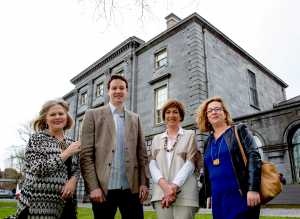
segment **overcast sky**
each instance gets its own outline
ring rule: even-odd
[[[300,94],[299,54],[300,50],[300,30],[299,26],[300,14],[300,0],[254,0],[250,1],[230,0],[225,1],[207,0],[187,0],[183,1],[171,0],[149,0],[144,2],[152,4],[145,8],[143,17],[141,19],[141,8],[127,2],[138,2],[134,0],[115,0],[116,8],[111,15],[106,11],[107,20],[103,11],[95,5],[93,0],[53,0],[49,1],[33,0],[5,0],[0,2],[0,64],[1,84],[0,88],[1,100],[0,112],[2,117],[0,125],[1,140],[0,149],[0,168],[9,167],[10,146],[19,143],[16,130],[22,125],[36,116],[42,104],[47,100],[62,96],[74,88],[69,80],[130,36],[136,36],[146,41],[165,30],[166,26],[164,17],[173,12],[182,19],[195,12],[206,19],[288,84],[287,97],[291,98]]]

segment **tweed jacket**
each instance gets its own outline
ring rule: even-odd
[[[105,105],[105,106],[95,109],[88,110],[85,114],[82,125],[80,137],[82,148],[80,155],[80,163],[82,175],[90,192],[95,189],[102,188],[106,195],[108,189],[108,185],[116,144],[116,134],[113,116],[109,105]],[[149,175],[147,153],[144,144],[144,137],[138,115],[125,109],[125,138],[124,142],[125,148],[124,157],[125,155],[125,167],[130,189],[132,193],[138,193],[140,184],[148,186],[149,182]]]
[[[29,211],[29,219],[39,218],[41,219],[45,218],[54,219],[60,218],[63,208],[65,204],[61,197],[61,192],[68,179],[68,168],[65,162],[60,158],[61,150],[61,143],[55,138],[49,135],[47,131],[42,131],[33,134],[30,138],[25,151],[25,165],[23,186],[22,186],[20,199],[18,203],[17,214],[18,215],[27,207]],[[73,155],[71,158],[70,177],[74,176],[78,179],[80,175],[79,160],[78,155]],[[68,138],[65,138],[65,145],[68,146],[74,141]]]
[[[195,163],[197,156],[197,151],[195,139],[195,135],[194,131],[190,130],[183,130],[183,135],[180,136],[176,145],[172,159],[170,168],[168,168],[164,147],[165,139],[161,134],[155,136],[152,143],[152,159],[156,160],[159,168],[163,176],[166,180],[171,182],[175,177],[178,172],[184,164],[187,159]],[[187,179],[180,189],[181,191],[177,196],[176,201],[174,205],[198,207],[198,195],[197,182],[195,174],[191,174]],[[156,183],[153,184],[152,202],[163,200],[162,199],[164,195],[163,191],[160,186]]]

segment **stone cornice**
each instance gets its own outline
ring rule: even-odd
[[[131,48],[134,49],[135,49],[145,42],[144,41],[138,38],[133,36],[134,37],[131,37],[126,40],[113,49],[108,53],[95,62],[73,78],[72,77],[71,82],[75,85],[81,80],[89,75],[96,69],[104,65],[119,55],[123,52]]]
[[[276,81],[282,86],[285,88],[288,86],[283,80],[278,77],[272,72],[262,64],[243,49],[235,43],[228,37],[218,29],[211,24],[197,13],[194,13],[182,20],[172,27],[168,29],[167,29],[163,32],[145,43],[140,47],[136,50],[136,54],[138,55],[147,50],[158,43],[171,36],[178,32],[178,30],[182,29],[190,23],[193,22],[199,23],[203,28],[208,30],[209,32],[213,34],[245,58],[252,63],[261,70],[267,75]]]

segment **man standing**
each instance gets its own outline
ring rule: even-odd
[[[148,162],[144,139],[138,115],[125,109],[124,104],[128,94],[128,83],[126,79],[119,75],[112,75],[108,83],[108,94],[110,98],[109,104],[99,108],[86,111],[81,130],[81,142],[82,148],[80,156],[80,161],[82,174],[89,192],[93,210],[94,218],[114,219],[115,214],[118,207],[123,219],[135,219],[139,218],[140,204],[146,200],[148,196]]]

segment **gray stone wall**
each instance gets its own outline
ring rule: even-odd
[[[228,104],[233,117],[254,113],[265,110],[271,109],[275,103],[285,100],[285,94],[282,86],[259,69],[252,63],[212,34],[208,31],[205,31],[205,37],[207,57],[208,85],[209,96],[216,96],[214,95],[222,96]],[[256,80],[259,104],[259,110],[250,106],[250,96],[248,70],[251,70],[256,76]]]
[[[83,119],[85,113],[87,109],[101,106],[109,101],[107,94],[107,83],[110,76],[114,71],[116,66],[118,66],[119,70],[123,69],[124,76],[128,79],[129,90],[128,91],[129,96],[126,102],[126,108],[131,109],[132,93],[132,64],[132,56],[133,52],[131,48],[119,54],[116,58],[111,60],[104,65],[99,68],[93,69],[92,73],[85,77],[76,84],[72,95],[66,95],[65,99],[70,105],[70,109],[71,115],[75,123],[71,130],[68,131],[68,135],[74,139],[77,140],[79,137],[80,126]],[[96,89],[96,85],[101,82],[104,82],[104,93],[103,97],[95,97]],[[88,95],[87,104],[83,105],[80,105],[80,95],[86,91]]]
[[[74,138],[75,132],[75,126],[76,120],[75,122],[76,116],[76,111],[77,103],[76,105],[77,100],[77,96],[75,92],[76,91],[72,91],[71,93],[67,95],[68,96],[63,99],[69,103],[69,113],[72,118],[74,122],[74,123],[71,129],[69,129],[66,133],[69,137]]]
[[[293,107],[288,107],[274,108],[274,110],[265,113],[254,115],[247,117],[238,118],[237,121],[247,123],[249,127],[252,131],[254,135],[258,136],[263,145],[263,158],[272,162],[275,163],[279,171],[283,173],[287,180],[287,184],[292,183],[291,162],[289,152],[293,149],[290,141],[292,136],[292,128],[296,126],[300,128],[300,105]]]
[[[174,98],[184,103],[186,107],[186,117],[183,123],[183,127],[194,123],[195,111],[201,101],[207,97],[207,93],[203,55],[201,28],[198,24],[192,23],[174,34],[170,37],[164,40],[138,55],[137,60],[137,77],[138,81],[137,88],[137,111],[140,115],[145,132],[145,135],[152,135],[163,131],[164,127],[155,125],[154,117],[155,97],[155,89],[167,84],[168,90],[168,98]],[[155,54],[163,48],[167,48],[168,60],[168,65],[160,69],[156,70],[154,60]]]

